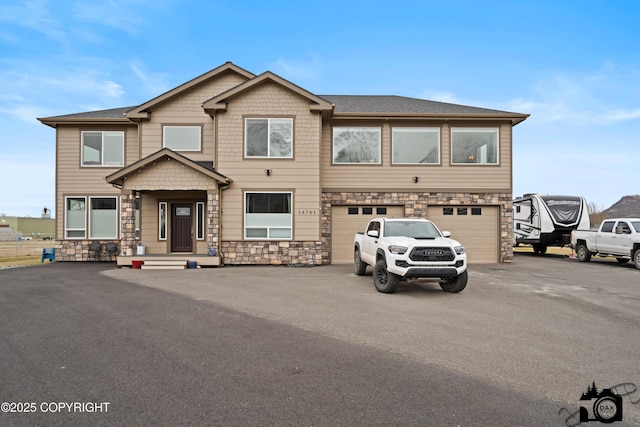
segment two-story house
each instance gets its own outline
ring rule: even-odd
[[[197,258],[200,265],[243,264],[325,264],[353,260],[353,236],[374,216],[428,217],[466,246],[470,263],[512,262],[512,128],[529,115],[395,96],[316,95],[270,72],[257,75],[228,62],[138,106],[41,118],[43,124],[56,128],[56,244],[58,261],[117,260],[119,265],[130,265],[132,259],[140,259],[137,249],[144,244],[144,256]],[[116,243],[118,248],[113,254],[103,252],[107,243]],[[100,254],[95,252],[96,242],[101,244]]]

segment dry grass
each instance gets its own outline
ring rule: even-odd
[[[573,252],[571,248],[567,247],[548,247],[546,253],[556,255],[569,255]],[[522,245],[513,248],[515,253],[533,253],[533,247],[530,245]]]
[[[52,247],[55,245],[55,241],[31,240],[22,240],[20,241],[0,241],[0,268],[23,266],[41,264],[41,259],[42,249]]]

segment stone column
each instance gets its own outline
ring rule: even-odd
[[[121,218],[121,233],[122,237],[120,250],[126,254],[127,249],[131,249],[135,255],[136,242],[135,229],[135,192],[126,193],[123,191],[121,198],[122,217]]]
[[[215,249],[216,255],[220,255],[219,240],[220,212],[219,194],[217,188],[207,190],[207,243],[209,249]]]

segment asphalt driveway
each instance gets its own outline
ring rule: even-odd
[[[471,266],[468,289],[459,294],[443,293],[435,283],[403,284],[393,296],[375,292],[370,276],[356,277],[350,264],[308,268],[266,267],[233,267],[171,271],[118,269],[111,265],[65,263],[0,271],[0,337],[1,401],[110,401],[109,414],[64,413],[0,414],[0,423],[12,425],[43,424],[51,425],[98,424],[337,425],[566,425],[559,408],[578,409],[580,396],[594,380],[601,389],[623,383],[640,384],[640,309],[640,272],[630,267],[604,263],[581,264],[567,258],[518,255],[513,265]],[[625,398],[624,423],[640,423],[639,409]]]

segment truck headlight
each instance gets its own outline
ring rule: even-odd
[[[454,247],[454,249],[457,255],[460,255],[465,253],[464,247],[462,246],[456,246],[458,247]]]
[[[405,253],[406,253],[408,247],[395,245],[392,245],[388,246],[389,253],[401,255]]]

